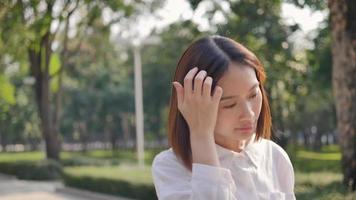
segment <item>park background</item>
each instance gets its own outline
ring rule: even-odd
[[[186,47],[199,37],[216,34],[230,37],[245,45],[259,57],[264,65],[268,76],[266,86],[270,101],[273,120],[273,139],[288,152],[294,167],[296,179],[295,190],[297,199],[356,199],[355,187],[356,123],[355,111],[356,43],[356,2],[350,0],[330,1],[298,0],[240,0],[230,1],[216,0],[192,1],[176,0],[108,0],[104,1],[72,0],[14,0],[0,2],[0,173],[14,176],[20,179],[62,182],[65,186],[118,196],[139,199],[156,199],[150,166],[155,155],[168,147],[167,134],[168,105],[172,87],[171,82],[177,62]]]

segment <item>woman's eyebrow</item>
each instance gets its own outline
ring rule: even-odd
[[[237,96],[238,95],[231,95],[229,96],[225,96],[220,99],[220,101],[221,101],[225,100],[230,99]],[[251,91],[259,85],[259,83],[255,83],[249,90],[249,93]]]
[[[258,86],[259,86],[259,83],[255,83],[249,90],[249,93],[251,91]]]

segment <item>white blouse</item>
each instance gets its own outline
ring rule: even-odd
[[[157,196],[161,200],[295,200],[294,189],[294,171],[290,160],[286,152],[279,146],[271,140],[262,139],[257,142],[252,142],[247,145],[244,150],[238,153],[225,148],[217,144],[216,145],[221,167],[217,167],[203,164],[193,163],[192,172],[186,169],[180,160],[178,160],[171,148],[160,153],[155,157],[152,166],[152,174]],[[253,137],[251,141],[255,141]]]

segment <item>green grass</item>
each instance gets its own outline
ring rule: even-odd
[[[343,187],[341,183],[342,181],[342,173],[322,172],[303,173],[297,172],[296,175],[296,180],[295,189],[296,199],[301,200],[311,200],[309,199],[318,200],[349,200],[356,199],[356,192],[348,193],[346,188]]]
[[[320,151],[316,152],[311,150],[300,147],[290,146],[287,151],[292,161],[294,167],[296,180],[295,187],[295,193],[298,200],[304,200],[317,199],[323,200],[356,199],[356,192],[352,193],[348,193],[346,188],[342,186],[342,177],[340,165],[341,154],[338,145],[324,146]],[[136,167],[136,155],[134,151],[114,151],[96,150],[85,153],[75,152],[62,152],[60,157],[64,160],[83,158],[89,158],[100,162],[111,161],[118,161],[118,163],[112,166],[108,165],[102,166],[88,166],[64,167],[65,173],[78,177],[84,177],[101,178],[111,180],[116,180],[134,184],[153,185],[149,166],[145,168],[142,170]],[[28,160],[42,160],[45,155],[41,152],[25,152],[21,153],[0,153],[0,162],[12,162]],[[155,154],[160,150],[147,150],[145,156],[145,162],[148,166],[151,164]]]
[[[299,146],[292,146],[292,145],[288,147],[287,151],[290,157],[294,167],[294,170],[297,172],[311,173],[312,172],[328,172],[341,173],[341,168],[340,163],[341,155],[338,145],[332,145],[323,147],[319,152],[312,151]]]
[[[300,147],[290,146],[287,150],[293,164],[295,172],[295,192],[297,200],[323,200],[356,199],[356,192],[352,193],[348,193],[346,188],[342,184],[342,176],[340,163],[341,155],[340,150],[338,145],[330,145],[328,146],[324,146],[321,150],[317,152]]]
[[[35,151],[37,152],[25,152],[7,153],[0,153],[0,162],[8,162],[25,161],[36,161],[43,160],[45,157],[43,152]]]
[[[131,150],[117,150],[113,152],[106,150],[94,150],[83,153],[81,152],[61,152],[60,156],[62,160],[66,161],[72,159],[81,158],[96,159],[103,162],[112,161],[115,163],[123,162],[128,163],[136,163],[137,161],[136,156],[136,152]],[[45,156],[44,152],[36,151],[32,152],[10,152],[12,153],[2,152],[0,154],[0,162],[5,162],[28,161],[37,161],[44,160]],[[149,165],[151,164],[155,154],[156,154],[161,150],[145,150],[145,163]]]
[[[139,168],[135,165],[131,165],[123,164],[119,166],[106,166],[102,167],[92,166],[70,167],[66,167],[64,171],[69,174],[73,176],[87,176],[96,178],[100,177],[101,178],[105,178],[119,180],[127,181],[128,182],[133,183],[152,184],[151,169],[150,167],[146,167],[142,169]]]
[[[320,160],[331,161],[339,161],[341,158],[341,154],[339,153],[325,153],[313,152],[302,150],[301,150],[297,152],[297,157],[304,159]]]

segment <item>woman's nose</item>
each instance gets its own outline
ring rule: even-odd
[[[252,105],[249,103],[247,102],[242,104],[239,107],[238,112],[237,110],[238,114],[239,121],[250,122],[252,122],[254,118],[255,113],[253,111]]]

